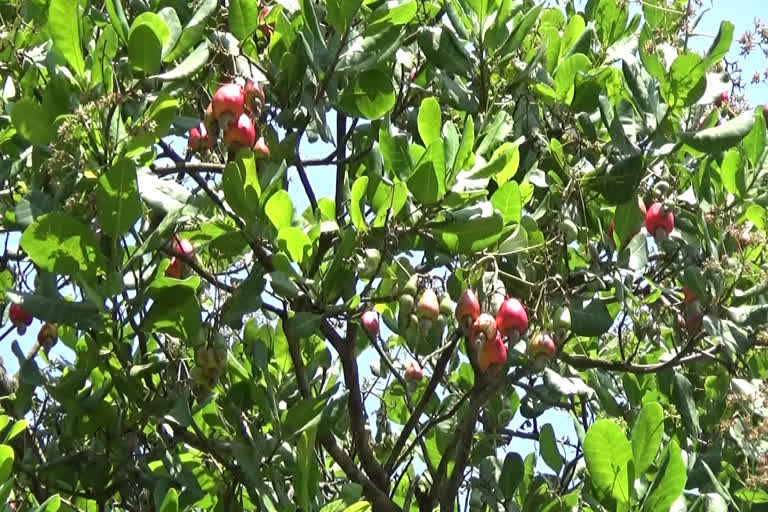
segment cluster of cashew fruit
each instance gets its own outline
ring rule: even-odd
[[[256,123],[260,117],[265,103],[265,94],[261,85],[251,80],[246,80],[243,88],[235,82],[223,85],[216,91],[211,102],[206,109],[204,119],[198,126],[191,129],[188,135],[188,151],[193,152],[200,152],[211,149],[215,146],[220,134],[223,144],[230,150],[235,152],[243,148],[252,148],[256,156],[264,158],[269,157],[269,149],[263,137],[259,137]]]
[[[379,334],[379,323],[378,314],[372,310],[367,310],[362,314],[361,321],[364,328],[372,338],[377,338]],[[404,375],[405,380],[410,383],[414,383],[422,380],[424,376],[423,370],[417,361],[411,360],[409,362]]]
[[[456,306],[455,313],[460,329],[468,341],[468,350],[474,354],[479,370],[484,373],[502,367],[507,361],[507,343],[515,345],[528,328],[528,316],[524,306],[518,299],[512,297],[506,298],[499,308],[495,317],[488,313],[482,313],[476,294],[468,288],[462,293]],[[542,332],[534,335],[528,343],[527,348],[528,354],[538,366],[543,366],[554,357],[557,347],[552,337],[547,333]]]
[[[213,346],[204,344],[197,347],[195,351],[195,366],[189,371],[197,390],[203,392],[212,388],[223,374],[226,370],[228,355],[226,342],[224,338],[220,336],[216,336]]]
[[[9,310],[9,320],[16,329],[19,335],[23,335],[32,323],[34,317],[25,311],[17,303],[11,303]],[[38,333],[37,340],[39,347],[43,349],[44,353],[47,355],[58,340],[58,330],[56,325],[48,322],[45,322]]]

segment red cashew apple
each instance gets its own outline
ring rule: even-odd
[[[683,304],[687,305],[693,302],[698,299],[697,298],[696,296],[688,287],[684,287],[683,290],[684,297],[683,302]]]
[[[12,324],[16,327],[18,334],[22,335],[26,332],[26,328],[33,322],[33,316],[24,311],[17,303],[11,303],[9,311],[9,318]]]
[[[430,330],[434,321],[436,321],[439,315],[439,303],[436,293],[431,289],[425,289],[417,305],[417,315],[419,318],[419,331],[422,335],[426,335]]]
[[[270,157],[270,152],[269,148],[266,143],[264,137],[260,137],[255,143],[253,149],[256,158],[265,159]]]
[[[528,325],[528,316],[524,307],[518,299],[514,298],[507,298],[502,304],[497,312],[495,321],[497,329],[500,331],[503,337],[516,341],[527,329]]]
[[[37,337],[37,342],[47,355],[51,349],[56,343],[58,339],[57,325],[47,322],[41,327]]]
[[[547,362],[555,356],[557,348],[554,339],[547,333],[537,333],[531,340],[528,346],[528,352],[531,358],[538,362]]]
[[[485,342],[480,348],[478,354],[478,364],[481,371],[485,372],[491,367],[495,365],[501,366],[504,365],[507,359],[507,349],[504,343],[500,332],[497,330],[495,337]]]
[[[376,338],[379,333],[379,325],[378,316],[376,312],[372,310],[369,310],[364,312],[361,318],[363,326],[370,336]]]
[[[456,306],[455,315],[461,329],[466,337],[470,334],[474,321],[480,316],[481,312],[479,302],[474,292],[467,288],[461,295]]]
[[[221,86],[216,92],[213,97],[212,104],[212,110],[215,117],[225,131],[233,121],[239,118],[244,111],[245,107],[245,95],[243,89],[238,85],[234,83],[230,83]]]
[[[226,145],[232,149],[238,149],[243,147],[248,148],[253,147],[256,139],[256,129],[251,119],[247,114],[243,113],[225,130],[223,140]]]
[[[424,376],[423,371],[419,365],[416,361],[411,361],[405,373],[405,377],[406,381],[411,382],[417,382],[422,380]]]
[[[247,110],[257,117],[261,115],[262,110],[265,103],[265,95],[262,87],[260,84],[249,79],[247,80],[244,88],[245,102],[245,106]]]
[[[191,151],[200,151],[209,149],[213,147],[213,142],[209,136],[206,127],[204,123],[200,123],[199,126],[190,129],[188,137],[188,149]]]
[[[165,276],[181,280],[183,272],[183,262],[182,257],[191,257],[194,253],[194,248],[190,241],[174,235],[174,236],[171,242],[171,252],[175,254],[175,255],[171,257],[171,261],[165,272]]]
[[[648,233],[658,239],[663,231],[665,235],[669,235],[674,230],[674,214],[670,211],[665,211],[663,203],[659,202],[655,202],[648,208],[645,219],[645,225]]]

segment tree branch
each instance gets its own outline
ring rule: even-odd
[[[687,356],[695,347],[696,343],[703,338],[704,333],[702,332],[691,337],[683,348],[673,357],[665,362],[654,364],[636,364],[624,361],[613,361],[602,359],[594,359],[584,356],[576,355],[572,355],[562,352],[557,355],[558,358],[573,367],[579,370],[584,370],[596,368],[603,369],[609,371],[620,371],[638,374],[645,374],[654,373],[665,369],[683,365],[708,357],[702,353]]]
[[[373,452],[365,425],[365,410],[360,389],[358,368],[354,350],[357,331],[357,324],[353,322],[347,322],[346,338],[339,353],[345,381],[345,385],[349,392],[347,402],[352,438],[359,453],[360,463],[367,474],[377,485],[381,489],[386,492],[389,490],[389,477],[377,460]]]
[[[449,340],[450,348],[444,351],[440,358],[435,365],[433,374],[419,402],[407,422],[394,445],[390,455],[384,466],[384,469],[388,475],[392,474],[395,468],[395,464],[399,457],[401,452],[411,433],[419,423],[419,419],[429,402],[443,376],[448,363],[453,354],[460,337],[457,330]]]
[[[175,161],[171,164],[167,165],[156,165],[153,169],[153,173],[161,177],[168,175],[178,174],[180,172],[188,172],[203,171],[221,173],[225,167],[225,164],[198,162],[187,162],[183,160],[179,161]]]
[[[335,199],[336,219],[340,228],[343,224],[344,214],[343,210],[344,198],[345,166],[344,160],[346,145],[345,137],[346,129],[346,116],[337,110],[336,128],[337,154],[335,193]]]

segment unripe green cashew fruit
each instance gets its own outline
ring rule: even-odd
[[[565,329],[569,330],[571,327],[571,317],[570,310],[564,306],[560,306],[555,312],[554,316],[553,325],[555,329]]]
[[[367,279],[374,277],[381,260],[381,252],[374,248],[370,248],[365,250],[364,254],[358,256],[358,262],[357,269],[360,277]]]
[[[408,280],[405,285],[401,291],[401,295],[409,295],[415,297],[417,293],[418,289],[418,278],[419,278],[418,274],[413,274]]]

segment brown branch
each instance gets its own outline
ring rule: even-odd
[[[337,223],[339,227],[343,226],[343,221],[344,217],[343,210],[344,199],[345,167],[344,159],[346,150],[345,134],[346,132],[346,116],[337,110],[336,128],[337,154],[335,193],[335,206]]]
[[[225,168],[225,164],[201,162],[187,162],[182,160],[180,161],[175,161],[171,164],[167,165],[157,165],[152,169],[154,174],[161,177],[180,173],[202,171],[220,173]]]
[[[304,164],[303,166],[301,162],[297,157],[295,164],[299,177],[314,213],[316,213],[318,209],[318,203],[313,189],[309,181]]]
[[[694,350],[696,343],[703,338],[704,334],[703,332],[689,338],[688,342],[674,357],[662,363],[654,364],[636,364],[624,361],[613,361],[602,359],[593,359],[585,356],[577,355],[570,355],[566,353],[560,353],[557,357],[571,366],[579,370],[584,370],[596,368],[611,371],[619,371],[637,374],[645,374],[654,373],[665,369],[683,365],[700,360],[707,357],[701,353],[688,356],[688,354]]]
[[[395,464],[412,431],[415,429],[419,422],[419,418],[425,409],[443,376],[448,363],[453,354],[460,337],[457,330],[449,340],[450,348],[444,351],[440,358],[435,365],[433,374],[419,402],[407,422],[394,445],[390,455],[384,466],[385,471],[388,475],[392,474],[395,468]]]
[[[359,373],[355,351],[355,342],[358,328],[355,322],[347,322],[346,331],[346,338],[339,353],[346,387],[349,392],[347,402],[352,438],[359,453],[360,462],[367,475],[374,481],[379,488],[386,492],[389,488],[389,476],[378,462],[372,449],[365,423],[365,411],[359,381]]]

